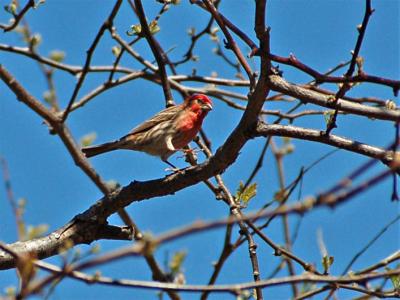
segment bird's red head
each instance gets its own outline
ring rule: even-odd
[[[213,108],[211,99],[207,96],[203,94],[195,94],[186,99],[186,105],[192,109],[193,110],[200,110],[205,114],[206,114]]]

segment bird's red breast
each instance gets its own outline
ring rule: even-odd
[[[177,118],[176,123],[176,127],[179,133],[173,140],[173,144],[175,148],[180,149],[184,147],[196,136],[200,129],[203,121],[205,117],[212,108],[212,103],[210,99],[206,96],[201,94],[196,94],[191,97],[187,100],[185,109],[182,111],[181,115]]]

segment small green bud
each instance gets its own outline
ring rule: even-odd
[[[385,103],[385,107],[390,110],[396,110],[397,107],[395,102],[392,100],[387,100]]]
[[[115,57],[118,57],[120,55],[121,51],[121,47],[119,46],[115,46],[113,47],[112,48],[112,52]]]
[[[332,265],[334,261],[334,257],[332,256],[324,255],[322,259],[322,264],[324,269],[324,273],[327,274],[328,274],[330,266]]]
[[[90,250],[90,253],[93,254],[98,254],[101,250],[101,248],[99,244],[95,244]]]
[[[16,295],[16,287],[12,286],[9,286],[5,288],[5,292],[8,297],[10,297],[14,298]]]
[[[155,20],[153,21],[149,24],[149,29],[151,34],[153,35],[160,31],[160,27],[158,25],[157,21]]]
[[[82,147],[86,147],[91,145],[94,141],[96,139],[97,135],[94,131],[83,136],[80,140],[80,144]]]
[[[140,24],[135,24],[137,25],[131,25],[131,29],[126,32],[128,36],[137,35],[139,35],[141,32],[142,31],[141,26]]]
[[[51,51],[50,55],[50,59],[51,59],[57,62],[62,62],[65,58],[66,55],[64,51],[56,50],[52,50],[54,51]]]
[[[35,34],[31,37],[29,42],[32,47],[36,47],[37,46],[42,42],[42,38],[40,34]]]
[[[4,6],[4,9],[9,13],[15,16],[17,13],[17,3],[13,1],[11,1],[13,2],[8,5]]]
[[[96,270],[92,278],[93,283],[94,282],[98,281],[98,280],[101,276],[101,274],[102,276],[101,271],[97,270],[97,272]]]
[[[54,102],[55,98],[54,91],[46,91],[43,93],[43,97],[44,101],[50,105],[52,105]]]
[[[193,27],[191,27],[187,30],[187,34],[192,37],[195,35],[195,28]]]

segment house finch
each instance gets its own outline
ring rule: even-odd
[[[203,120],[207,114],[212,108],[212,102],[206,95],[200,94],[195,94],[186,99],[182,104],[170,107],[158,113],[148,120],[136,127],[129,133],[118,140],[111,142],[99,145],[82,148],[83,152],[88,158],[102,153],[120,149],[140,151],[159,157],[166,163],[175,168],[167,159],[175,152],[186,146],[197,134],[201,127]]]

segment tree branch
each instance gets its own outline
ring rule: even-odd
[[[122,3],[122,0],[117,0],[110,14],[101,27],[96,36],[90,47],[87,51],[87,55],[84,67],[82,72],[79,77],[79,79],[74,89],[73,93],[65,110],[63,116],[61,120],[63,122],[65,121],[76,98],[88,72],[90,65],[92,56],[101,38],[106,30],[111,28],[115,17]]]
[[[281,77],[272,74],[269,78],[269,86],[271,89],[299,99],[306,103],[312,103],[321,106],[333,109],[337,108],[341,111],[367,117],[398,122],[400,121],[400,110],[392,110],[381,107],[373,107],[351,102],[341,99],[335,100],[334,96],[329,96],[313,91],[304,88],[288,82]]]
[[[14,15],[14,19],[12,23],[13,24],[8,25],[0,24],[0,28],[4,30],[4,32],[7,32],[12,30],[16,28],[24,16],[28,11],[31,8],[35,7],[35,1],[33,0],[28,0],[28,1],[21,11],[18,14]]]
[[[284,136],[299,139],[307,140],[325,144],[357,153],[380,160],[387,165],[388,165],[394,161],[394,155],[393,151],[387,151],[381,148],[373,146],[334,135],[327,136],[320,130],[308,129],[294,126],[273,124],[267,124],[260,122],[254,133],[255,136]],[[400,153],[396,154],[400,156]]]
[[[166,61],[166,56],[164,52],[158,43],[155,39],[150,31],[145,14],[141,0],[134,0],[138,17],[139,18],[143,34],[146,39],[157,62],[158,66],[158,72],[161,79],[165,99],[167,107],[174,104],[174,100],[172,95],[168,78],[165,67]]]

